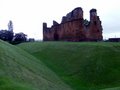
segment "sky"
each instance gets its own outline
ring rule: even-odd
[[[78,7],[82,7],[84,12],[84,18],[89,20],[89,13],[90,9],[95,8],[97,9],[97,13],[100,18],[102,22],[103,30],[103,35],[104,39],[106,39],[112,37],[120,37],[120,4],[119,6],[120,1],[118,0],[0,0],[0,29],[6,29],[8,28],[7,25],[10,19],[11,20],[12,20],[15,34],[16,33],[23,32],[28,35],[29,38],[34,38],[40,40],[42,40],[43,36],[42,35],[42,23],[45,22],[47,23],[49,27],[52,25],[53,20],[54,20],[60,23],[62,18],[62,16],[64,16],[69,12],[73,10],[74,8]]]

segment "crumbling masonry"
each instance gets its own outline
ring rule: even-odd
[[[97,16],[97,10],[95,9],[91,9],[90,12],[90,21],[87,20],[83,18],[83,11],[81,7],[77,7],[79,8],[76,8],[65,16],[62,17],[62,20],[60,24],[55,21],[53,21],[53,25],[51,27],[47,27],[47,23],[43,23],[43,41],[101,41],[103,39],[102,32],[103,29],[102,28],[101,22],[99,16]]]

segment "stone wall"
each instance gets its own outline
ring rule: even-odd
[[[83,11],[81,7],[77,7],[79,8],[76,8],[72,11],[67,14],[67,15],[62,17],[62,20],[60,24],[55,21],[53,21],[53,25],[51,27],[47,27],[47,24],[45,23],[43,23],[43,41],[101,41],[103,39],[102,34],[102,27],[101,22],[99,18],[99,16],[97,16],[97,10],[95,9],[91,9],[90,12],[90,21],[84,19],[83,16]]]

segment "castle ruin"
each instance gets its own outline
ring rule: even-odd
[[[53,21],[53,25],[51,27],[47,27],[47,23],[43,23],[43,41],[99,41],[103,40],[102,31],[103,30],[102,27],[101,22],[99,16],[97,16],[97,10],[95,9],[91,9],[90,12],[90,21],[87,20],[83,18],[83,11],[81,7],[77,7],[79,8],[76,8],[65,16],[62,17],[62,20],[60,24],[55,21]]]

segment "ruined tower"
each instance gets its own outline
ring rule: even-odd
[[[101,22],[99,16],[97,16],[97,10],[95,9],[91,9],[90,12],[90,20],[89,33],[89,38],[88,36],[89,40],[96,41],[101,41],[103,39],[102,34],[102,27]]]
[[[45,23],[43,23],[43,40],[46,41],[101,41],[103,39],[102,34],[102,27],[101,22],[100,20],[98,15],[97,17],[97,10],[95,9],[91,9],[90,12],[90,21],[84,19],[83,16],[83,11],[81,7],[78,7],[76,8],[64,16],[63,15],[62,20],[60,24],[55,21],[53,21],[53,25],[51,27],[47,27],[47,24]]]
[[[50,28],[47,27],[47,23],[43,23],[43,40],[46,41],[50,41],[51,39],[51,32]]]

